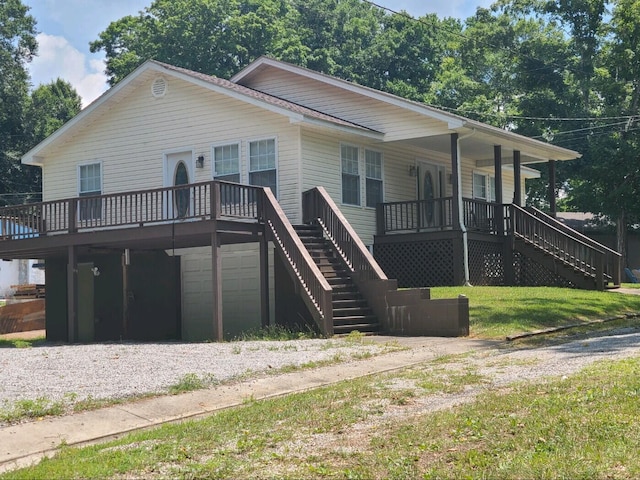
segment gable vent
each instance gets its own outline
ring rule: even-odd
[[[153,81],[151,89],[153,97],[158,98],[165,96],[167,89],[167,81],[162,77],[158,77]]]

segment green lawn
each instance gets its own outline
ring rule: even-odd
[[[311,391],[263,401],[250,401],[241,407],[222,411],[202,420],[169,425],[153,430],[134,433],[116,441],[80,449],[62,447],[57,456],[34,467],[6,474],[3,478],[367,478],[609,478],[632,479],[640,476],[640,358],[595,364],[581,373],[560,379],[515,385],[482,394],[473,403],[430,414],[397,415],[401,410],[434,395],[458,393],[485,381],[482,374],[464,363],[464,358],[446,358],[398,372],[366,377]],[[432,289],[432,298],[448,298],[461,294],[469,296],[473,336],[499,338],[515,333],[640,312],[640,296],[550,288],[469,287]],[[463,362],[462,370],[452,367]]]
[[[509,335],[557,326],[561,326],[625,314],[640,313],[640,295],[626,295],[611,291],[602,292],[560,288],[540,287],[439,287],[431,289],[431,298],[451,298],[461,294],[465,295],[469,298],[470,310],[470,331],[472,337],[493,338],[502,339]]]
[[[410,408],[441,391],[452,394],[484,381],[476,371],[457,371],[446,362],[435,362],[436,369],[415,366],[405,371],[365,377],[325,388],[264,401],[250,401],[240,407],[219,412],[207,418],[135,433],[118,440],[81,449],[62,447],[58,454],[34,467],[10,473],[1,478],[30,479],[104,478],[158,479],[171,478],[283,478],[418,479],[440,478],[499,479],[524,478],[601,478],[634,479],[640,476],[640,358],[611,362],[601,362],[580,373],[559,379],[519,384],[479,395],[472,403],[426,415]],[[404,408],[414,413],[401,414]]]

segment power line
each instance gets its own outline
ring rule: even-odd
[[[584,74],[588,73],[582,70],[576,69],[568,65],[561,65],[554,62],[548,63],[541,59],[515,51],[511,48],[492,44],[484,41],[481,42],[475,39],[470,39],[468,36],[461,32],[456,32],[445,28],[441,25],[431,25],[420,18],[416,18],[404,11],[400,12],[379,4],[371,0],[360,0],[368,4],[389,12],[393,14],[402,16],[412,21],[421,23],[427,26],[445,31],[446,33],[460,37],[468,41],[472,40],[481,45],[495,49],[502,49],[506,50],[515,56],[516,55],[542,63],[543,67],[532,69],[526,69],[522,71],[529,73],[544,69],[554,67],[556,68],[565,69],[574,73]]]

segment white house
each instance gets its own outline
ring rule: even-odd
[[[557,228],[550,217],[523,209],[525,179],[539,175],[529,164],[576,159],[580,154],[389,94],[269,58],[259,58],[229,81],[149,60],[23,157],[23,162],[43,168],[43,202],[26,213],[18,209],[0,211],[0,216],[15,218],[39,232],[38,238],[10,237],[0,244],[0,254],[17,258],[32,254],[47,259],[47,335],[57,339],[164,338],[202,339],[228,336],[269,321],[315,319],[326,333],[364,325],[365,318],[382,330],[402,331],[410,322],[390,313],[399,298],[376,294],[383,303],[359,312],[350,294],[337,295],[347,275],[356,283],[367,301],[371,293],[367,280],[385,283],[384,291],[393,291],[386,278],[397,278],[401,286],[417,287],[469,282],[510,284],[559,282],[583,287],[578,280],[562,269],[575,270],[568,257],[550,268],[535,238],[549,242]],[[616,279],[608,257],[600,259],[597,247],[589,246],[587,268],[594,289]],[[307,265],[316,254],[312,232],[290,226],[313,223],[332,249],[331,265]],[[455,301],[429,317],[432,323],[463,308]],[[522,274],[524,264],[538,272],[530,278]],[[581,242],[564,230],[562,242]],[[269,187],[273,196],[253,186]],[[537,237],[527,234],[534,224]],[[428,292],[419,295],[427,303]]]

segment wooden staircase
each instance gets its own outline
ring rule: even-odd
[[[335,334],[347,334],[353,331],[357,331],[367,334],[373,334],[380,332],[380,323],[353,281],[349,270],[340,256],[336,254],[335,248],[331,242],[324,238],[323,232],[320,226],[308,224],[294,226],[295,231],[332,289],[333,321],[333,329]]]
[[[552,217],[534,208],[525,209],[511,204],[510,221],[510,232],[513,244],[513,249],[530,258],[555,274],[565,279],[580,289],[603,290],[608,287],[620,287],[620,254],[566,226]]]

